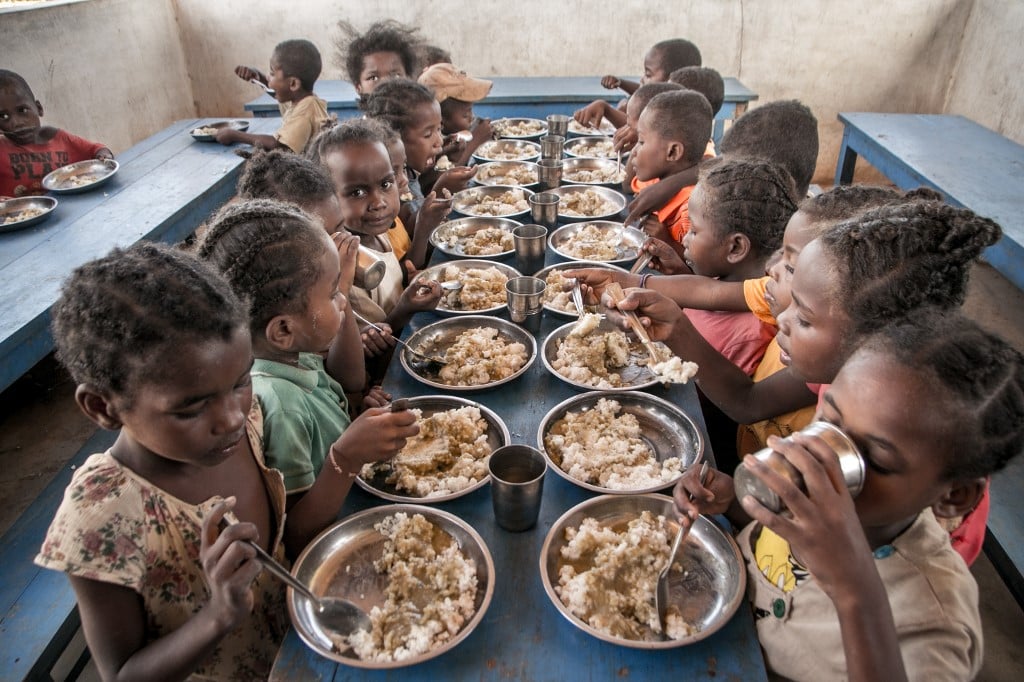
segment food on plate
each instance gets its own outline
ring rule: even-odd
[[[658,577],[669,558],[670,538],[665,525],[665,517],[644,510],[627,524],[610,527],[591,517],[584,518],[578,527],[568,527],[565,531],[566,544],[561,548],[562,563],[555,591],[569,612],[600,632],[623,639],[644,640],[649,632],[661,633],[662,629],[655,603],[655,595]],[[665,634],[669,639],[677,640],[693,635],[698,629],[684,620],[677,605],[671,604],[667,610]]]
[[[602,261],[616,260],[619,256],[622,239],[619,231],[607,229],[601,226],[587,223],[583,225],[570,235],[566,239],[559,247],[560,251],[572,258]]]
[[[533,119],[498,119],[491,122],[493,130],[500,136],[507,137],[525,137],[537,135],[543,133],[547,128],[546,124],[542,121]]]
[[[577,135],[613,135],[616,130],[615,126],[606,119],[602,118],[600,124],[596,127],[591,127],[585,126],[573,119],[569,122],[568,131]]]
[[[342,651],[350,647],[360,659],[379,662],[399,661],[422,655],[451,641],[474,615],[477,590],[477,569],[474,561],[465,555],[453,537],[420,514],[397,512],[373,526],[386,538],[382,555],[373,565],[377,573],[387,580],[384,604],[373,607],[369,614],[372,624],[371,630],[359,630],[347,637],[330,635],[337,650]]]
[[[630,365],[630,345],[624,332],[616,330],[608,331],[598,331],[601,316],[593,313],[586,313],[574,326],[568,335],[557,341],[556,357],[551,363],[551,367],[560,375],[576,383],[600,389],[609,389],[619,387],[624,383],[619,373],[614,371]]]
[[[441,271],[438,281],[443,283],[457,281],[462,283],[462,288],[454,291],[443,291],[439,307],[455,310],[483,310],[502,305],[506,302],[505,284],[508,280],[508,276],[494,266],[483,268],[472,268],[462,269],[454,265],[448,265]]]
[[[0,216],[0,225],[7,225],[22,222],[43,214],[47,211],[43,208],[31,207],[6,215]]]
[[[214,126],[204,126],[192,130],[192,135],[214,135],[218,132],[218,128]]]
[[[605,184],[620,183],[624,180],[625,172],[622,167],[599,167],[595,168],[577,168],[564,171],[563,176],[565,180],[575,183],[594,184]]]
[[[510,341],[501,335],[497,329],[486,327],[475,327],[462,332],[442,355],[447,364],[439,371],[438,376],[441,383],[453,386],[473,386],[484,385],[510,377],[522,368],[528,359],[526,346],[522,343]]]
[[[572,153],[579,157],[598,158],[616,158],[617,154],[613,147],[613,142],[611,138],[594,136],[594,137],[578,138],[583,140],[571,146]]]
[[[456,228],[439,228],[436,238],[438,244],[443,246],[449,250],[458,251],[465,255],[493,255],[510,251],[514,249],[514,240],[511,232],[500,227],[494,226],[482,226],[470,224],[462,225]]]
[[[442,157],[437,158],[434,165],[434,170],[439,172],[443,172],[450,169],[454,166],[453,162],[445,155],[440,156]]]
[[[477,181],[487,181],[482,184],[522,186],[538,183],[538,175],[536,170],[528,166],[516,166],[508,167],[490,166],[481,167],[476,176]]]
[[[543,300],[544,304],[554,309],[562,312],[576,314],[576,307],[572,300],[572,292],[566,288],[572,283],[570,278],[564,276],[564,271],[555,269],[549,272],[545,278],[546,284]]]
[[[610,200],[594,189],[587,189],[582,191],[570,192],[565,192],[561,197],[558,209],[559,214],[571,217],[589,217],[604,216],[616,213],[619,208],[616,203]]]
[[[86,186],[94,183],[101,179],[101,176],[92,174],[86,174],[84,175],[70,176],[62,181],[60,185],[60,189],[71,189]]]
[[[421,432],[408,440],[402,450],[391,460],[364,465],[361,474],[364,480],[369,480],[382,473],[386,476],[385,482],[395,486],[396,490],[411,493],[411,496],[425,498],[447,495],[463,490],[484,479],[487,475],[486,459],[491,451],[487,435],[487,423],[482,416],[478,406],[467,406],[437,412],[424,418],[420,409],[413,409]]]
[[[633,490],[651,488],[669,484],[681,475],[681,460],[677,457],[671,457],[659,462],[652,447],[643,439],[638,419],[634,414],[623,412],[619,401],[601,397],[593,406],[576,412],[569,411],[560,419],[554,422],[544,437],[544,446],[552,460],[571,477],[589,484],[613,490]]]
[[[479,190],[467,190],[461,194],[458,204],[455,208],[460,212],[478,216],[503,216],[529,211],[529,205],[522,189],[511,189],[496,195],[485,193]]]
[[[490,160],[523,160],[538,156],[534,147],[511,144],[498,140],[483,143],[477,149],[475,153],[478,157]]]

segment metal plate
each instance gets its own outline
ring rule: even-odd
[[[596,185],[589,185],[571,184],[547,190],[560,196],[558,215],[559,222],[574,222],[613,219],[621,214],[627,203],[625,196],[619,192],[607,187]],[[613,210],[588,216],[566,214],[563,211],[567,198],[579,193],[593,193],[613,205]]]
[[[546,267],[537,272],[534,276],[547,281],[548,276],[553,272],[567,270],[585,268],[596,268],[610,270],[626,274],[626,269],[607,263],[595,261],[572,261],[559,263]],[[545,292],[545,298],[544,309],[550,313],[566,319],[574,319],[578,317],[576,309],[570,298],[567,302],[567,308],[563,309],[551,304],[548,292],[555,293],[549,282],[549,285]],[[596,306],[589,306],[594,309],[587,312],[596,312]]]
[[[504,139],[525,140],[532,139],[536,139],[546,134],[548,129],[546,121],[532,118],[514,117],[508,117],[491,120],[491,126],[499,138]],[[511,132],[505,132],[514,126],[528,126],[533,130],[519,134]]]
[[[632,648],[651,649],[670,649],[690,644],[710,637],[730,620],[743,600],[746,584],[745,565],[738,547],[732,538],[706,517],[699,516],[677,554],[677,562],[683,570],[670,573],[669,602],[677,605],[685,620],[697,628],[697,632],[687,638],[663,641],[657,633],[651,632],[650,639],[630,640],[602,633],[570,613],[554,590],[559,581],[559,570],[563,564],[561,549],[566,544],[565,529],[578,527],[586,517],[596,518],[603,526],[623,527],[646,510],[666,518],[670,537],[674,537],[678,528],[672,498],[662,495],[603,496],[587,500],[569,510],[553,524],[546,537],[539,560],[540,572],[545,591],[558,611],[571,623],[584,632],[600,640]]]
[[[587,158],[566,158],[563,162],[562,180],[568,184],[573,184],[591,186],[600,186],[612,188],[620,187],[625,176],[624,168],[619,166],[620,174],[618,180],[606,180],[590,181],[575,179],[568,176],[581,171],[596,171],[608,173],[616,171],[616,162],[615,158],[609,159]]]
[[[502,218],[512,218],[527,215],[530,211],[527,199],[535,193],[528,188],[500,185],[472,187],[458,192],[452,198],[452,210],[464,216],[471,217]],[[510,192],[522,194],[525,208],[519,208],[509,205],[510,212],[499,215],[493,215],[483,212],[477,207],[483,199],[497,197]]]
[[[205,124],[194,129],[190,132],[191,136],[197,141],[206,142],[216,142],[215,132],[211,133],[199,132],[205,129],[218,129],[229,127],[238,131],[246,131],[249,127],[249,121],[242,119],[221,121]]]
[[[585,482],[569,475],[545,448],[544,437],[554,424],[568,413],[591,408],[601,399],[613,399],[621,405],[620,414],[635,414],[640,426],[641,437],[654,451],[656,459],[661,462],[673,457],[680,457],[682,471],[701,459],[704,449],[703,436],[691,418],[681,409],[665,400],[643,392],[620,391],[593,391],[569,398],[551,409],[542,420],[537,431],[537,446],[544,454],[551,468],[567,481],[591,491],[615,495],[641,494],[663,490],[673,485],[682,475],[654,487],[632,490],[616,490]]]
[[[617,154],[612,148],[612,138],[606,136],[593,135],[574,138],[566,142],[563,148],[565,155],[572,157],[595,158],[608,158],[615,159]],[[628,153],[622,153],[623,158],[627,157]]]
[[[109,182],[119,169],[119,163],[112,159],[91,159],[67,165],[53,171],[43,178],[42,184],[45,189],[56,194],[69,194],[89,191],[97,188]]]
[[[568,132],[571,137],[600,136],[612,136],[616,131],[616,127],[609,121],[603,117],[600,124],[597,128],[587,127],[582,125],[574,119],[569,121]]]
[[[571,322],[552,331],[544,341],[541,351],[541,357],[544,367],[555,377],[576,388],[588,391],[622,391],[649,388],[659,383],[657,376],[646,367],[650,357],[647,351],[638,340],[629,338],[628,366],[611,370],[620,375],[622,385],[614,387],[602,388],[578,382],[560,374],[551,364],[556,360],[559,343],[568,336],[577,322]],[[594,333],[601,332],[623,331],[607,319],[603,319]]]
[[[411,284],[422,281],[434,280],[440,282],[450,281],[445,276],[445,271],[449,268],[456,268],[460,273],[460,277],[454,278],[457,282],[461,277],[461,273],[471,269],[480,269],[495,268],[509,279],[522,276],[517,270],[505,264],[483,260],[466,259],[440,263],[420,272],[414,279]],[[449,299],[457,305],[459,292],[443,292],[441,300],[435,310],[438,314],[447,315],[490,314],[507,308],[507,296],[502,285],[501,292],[501,302],[486,308],[474,309],[463,309],[449,305]]]
[[[347,598],[369,612],[373,606],[383,604],[387,577],[378,574],[373,564],[382,555],[385,538],[373,528],[376,523],[398,512],[421,514],[452,537],[465,555],[475,562],[477,569],[477,591],[474,615],[454,638],[442,646],[419,656],[399,661],[382,663],[360,660],[350,650],[346,656],[334,651],[329,637],[316,618],[312,604],[289,588],[287,596],[289,613],[292,623],[300,637],[310,648],[328,659],[358,668],[387,669],[409,666],[440,656],[462,642],[482,620],[493,597],[495,578],[494,563],[487,545],[478,533],[464,521],[447,512],[418,505],[386,505],[356,513],[328,528],[312,541],[295,562],[292,574],[310,586],[314,594]]]
[[[498,448],[510,444],[511,437],[507,427],[500,417],[484,405],[457,396],[430,395],[407,398],[409,408],[421,409],[423,417],[428,417],[436,413],[468,406],[476,406],[487,425],[487,440],[492,452]],[[486,472],[482,478],[462,490],[445,495],[426,497],[413,496],[406,491],[398,491],[394,485],[385,482],[386,474],[381,472],[366,480],[362,475],[356,478],[356,483],[365,490],[384,499],[397,502],[418,503],[439,503],[456,499],[477,490],[489,481],[489,476]]]
[[[43,196],[29,196],[0,201],[0,233],[20,230],[40,223],[46,220],[57,206],[58,202],[55,198]],[[15,220],[13,216],[26,211],[41,211],[41,213]]]
[[[473,178],[474,184],[487,186],[500,185],[504,186],[534,188],[539,185],[538,172],[538,167],[536,163],[524,161],[493,161],[477,165],[477,171]],[[519,184],[507,175],[510,171],[518,171],[524,173],[532,173],[533,181]]]
[[[511,322],[495,317],[472,315],[448,318],[426,326],[413,333],[405,343],[423,353],[443,357],[445,352],[454,342],[460,334],[472,328],[485,327],[497,329],[500,336],[508,342],[518,342],[525,345],[528,357],[526,361],[520,369],[506,378],[475,386],[455,386],[442,383],[436,374],[426,370],[414,370],[410,363],[411,354],[403,348],[400,354],[400,360],[403,367],[412,377],[425,384],[445,391],[464,392],[483,390],[513,381],[524,373],[536,359],[537,345],[533,335],[521,327]]]
[[[549,246],[562,257],[571,260],[581,260],[574,257],[565,252],[566,245],[570,242],[581,229],[587,225],[596,225],[604,232],[616,230],[622,230],[622,240],[615,258],[604,262],[625,267],[635,261],[639,254],[641,248],[647,238],[643,232],[634,228],[626,228],[620,223],[609,221],[587,221],[566,225],[554,231],[549,238]]]
[[[438,226],[430,236],[429,241],[435,248],[452,257],[490,260],[508,257],[514,253],[514,248],[494,254],[466,254],[463,250],[465,241],[460,236],[467,232],[475,232],[476,228],[491,227],[496,227],[510,233],[523,223],[504,217],[466,217],[448,221]]]
[[[478,147],[473,156],[478,162],[515,160],[520,161],[535,161],[540,158],[541,152],[539,143],[526,140],[495,140],[485,142]]]

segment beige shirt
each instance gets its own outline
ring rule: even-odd
[[[888,556],[878,558],[884,551],[876,551],[875,565],[887,590],[908,679],[932,682],[970,680],[979,673],[982,662],[982,638],[977,586],[962,558],[951,547],[948,535],[939,525],[930,509],[922,512],[912,526],[893,542]],[[768,613],[758,618],[756,628],[768,668],[774,679],[811,680],[845,680],[847,669],[838,618],[832,602],[811,576],[787,594],[769,582],[758,569],[754,557],[752,535],[757,524],[751,524],[736,538],[746,561],[748,573],[748,596],[757,610]]]
[[[275,134],[276,139],[296,153],[302,153],[311,138],[321,131],[328,118],[326,101],[314,95],[310,95],[297,102],[280,103],[279,107],[282,117],[282,125]]]
[[[399,300],[403,292],[403,269],[390,244],[386,235],[377,237],[377,243],[373,248],[380,252],[386,267],[384,276],[380,284],[374,290],[367,290],[354,286],[350,290],[350,302],[355,311],[371,322],[378,323],[384,322]]]

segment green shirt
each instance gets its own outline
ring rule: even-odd
[[[297,367],[270,360],[256,359],[252,368],[253,388],[264,414],[264,449],[267,466],[276,468],[282,472],[288,493],[306,490],[312,485],[320,471],[332,445],[350,424],[343,387],[326,373],[322,356],[311,353],[300,353]]]

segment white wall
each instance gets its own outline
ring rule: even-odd
[[[196,116],[172,3],[168,0],[91,0],[81,2],[0,13],[0,66],[18,72],[28,81],[44,108],[44,122],[87,138],[106,143],[116,154],[178,119]]]

